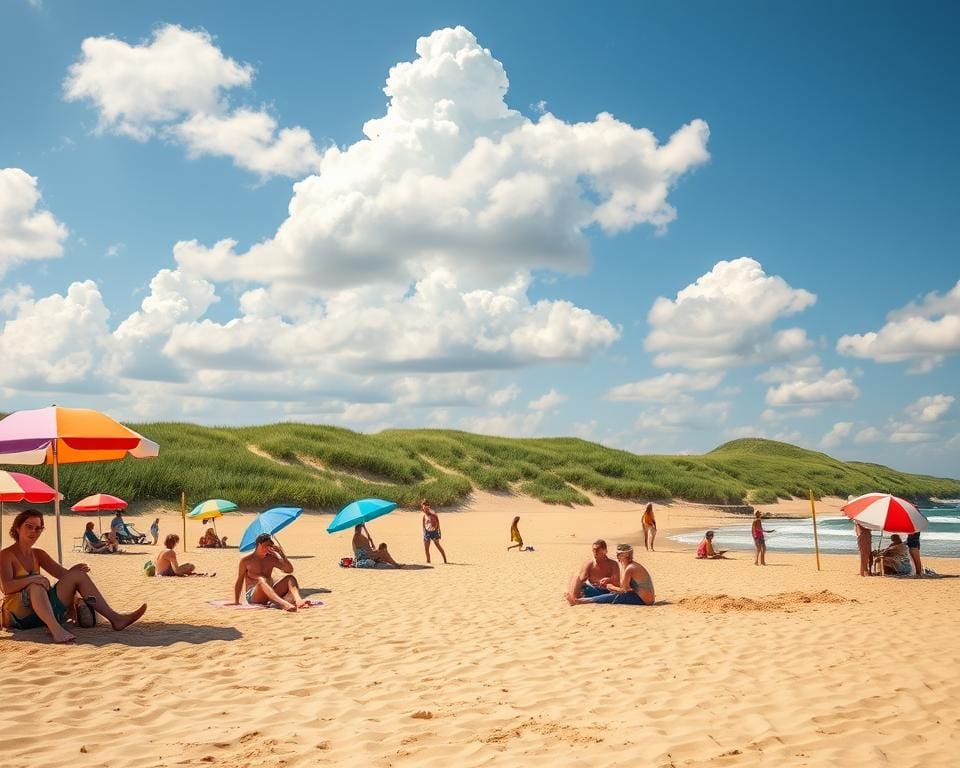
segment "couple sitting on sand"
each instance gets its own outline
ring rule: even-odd
[[[645,568],[633,559],[633,547],[628,544],[617,545],[616,562],[607,556],[607,543],[603,540],[598,540],[592,544],[593,558],[585,563],[579,574],[572,580],[569,591],[564,595],[570,605],[597,603],[629,605],[654,605],[655,595],[651,577]]]

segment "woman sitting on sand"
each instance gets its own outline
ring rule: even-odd
[[[909,550],[898,534],[891,534],[891,545],[875,554],[874,566],[878,569],[882,567],[883,573],[893,575],[908,575],[912,572]]]
[[[227,546],[227,537],[220,538],[212,527],[209,527],[200,539],[198,544],[202,548],[223,548]]]
[[[647,570],[633,559],[633,547],[628,544],[619,544],[617,548],[617,558],[620,568],[620,576],[619,585],[615,584],[612,579],[604,578],[600,579],[600,586],[607,590],[607,594],[577,598],[571,593],[567,593],[566,598],[570,605],[598,603],[605,604],[636,605],[654,605],[655,595],[651,577]]]
[[[177,577],[192,576],[207,576],[208,574],[195,572],[195,566],[191,563],[178,564],[175,548],[181,538],[176,534],[170,534],[165,537],[164,543],[165,549],[155,557],[155,571],[157,576]]]
[[[91,521],[86,523],[83,539],[85,552],[100,554],[109,553],[113,551],[110,547],[107,542],[102,541],[94,532],[95,524]]]
[[[698,546],[696,557],[698,559],[725,559],[726,550],[720,551],[715,550],[712,543],[714,536],[713,530],[708,530]]]
[[[28,509],[17,515],[9,532],[14,543],[0,551],[0,586],[4,594],[2,609],[2,626],[15,629],[30,629],[46,625],[56,643],[67,643],[75,641],[76,637],[61,626],[74,602],[76,594],[81,595],[94,610],[107,619],[115,630],[121,630],[138,620],[146,610],[146,604],[141,605],[136,611],[126,614],[119,614],[111,608],[88,574],[90,568],[81,562],[66,570],[44,551],[34,546],[44,530],[43,515],[38,510]],[[41,573],[41,569],[58,579],[53,585]]]
[[[354,563],[356,568],[372,568],[381,563],[385,563],[397,568],[404,568],[403,564],[397,563],[389,553],[386,543],[381,543],[378,548],[374,543],[364,524],[355,525],[355,531],[352,541],[352,545],[354,553]]]

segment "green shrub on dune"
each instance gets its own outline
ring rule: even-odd
[[[850,495],[879,489],[909,498],[960,497],[960,481],[903,473],[880,465],[837,460],[825,454],[774,441],[749,439],[731,441],[702,456],[642,456],[573,438],[508,439],[448,430],[388,430],[371,436],[336,427],[289,423],[237,428],[211,428],[182,423],[156,423],[131,426],[161,445],[159,459],[71,465],[60,471],[60,486],[69,501],[96,492],[108,492],[129,500],[166,500],[174,504],[183,490],[191,502],[211,497],[228,498],[247,508],[287,503],[313,509],[335,509],[357,498],[370,496],[390,498],[410,508],[426,497],[437,507],[457,503],[474,489],[526,494],[551,504],[589,504],[587,493],[628,500],[677,498],[715,504],[767,503],[794,496]],[[48,466],[37,471],[50,480]]]

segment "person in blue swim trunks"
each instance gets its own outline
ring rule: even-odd
[[[430,546],[432,541],[442,556],[445,565],[447,561],[445,552],[440,542],[441,536],[441,532],[439,516],[432,509],[427,500],[422,500],[420,506],[423,515],[422,520],[423,537],[426,560],[427,564],[431,563]]]
[[[607,594],[607,589],[602,585],[605,580],[619,586],[620,570],[616,561],[608,557],[608,550],[607,543],[602,539],[598,539],[592,545],[592,558],[585,563],[578,573],[572,580],[566,596],[568,600],[572,597],[575,601],[581,597],[594,597]]]
[[[619,565],[619,583],[615,585],[611,579],[602,579],[600,586],[606,589],[606,594],[576,598],[571,594],[566,595],[569,605],[588,604],[653,605],[655,601],[655,596],[651,576],[644,567],[633,559],[633,547],[628,544],[622,544],[617,546],[617,558]]]
[[[254,551],[240,560],[237,580],[235,584],[234,604],[241,605],[241,591],[248,604],[274,605],[288,612],[295,612],[308,605],[308,601],[301,596],[297,579],[293,574],[294,567],[278,543],[273,540],[271,535],[265,533],[257,536]],[[287,575],[274,582],[272,575],[275,568]]]

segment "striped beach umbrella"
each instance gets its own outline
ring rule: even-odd
[[[901,498],[889,494],[869,493],[853,499],[841,508],[846,516],[867,529],[908,534],[925,530],[929,527],[927,520],[913,504]]]
[[[51,487],[42,481],[29,475],[17,472],[0,471],[0,546],[2,546],[3,534],[3,503],[10,502],[49,503],[57,496],[57,492]]]

